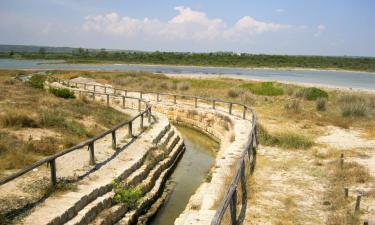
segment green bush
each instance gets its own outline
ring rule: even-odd
[[[251,91],[253,93],[258,95],[275,96],[283,95],[284,92],[282,88],[278,87],[275,86],[274,82],[262,82],[258,83],[246,83],[241,85],[240,87]]]
[[[301,89],[296,93],[297,97],[302,97],[307,100],[316,100],[319,98],[328,98],[328,93],[325,91],[315,87],[310,87],[308,88],[303,88]]]
[[[123,203],[127,205],[130,209],[135,209],[139,204],[142,197],[142,189],[138,187],[130,187],[126,188],[122,186],[115,181],[113,182],[112,182],[114,193],[115,191],[114,200],[119,203]]]
[[[74,92],[69,89],[65,88],[49,88],[49,92],[58,97],[67,99],[71,98],[75,98]]]
[[[30,86],[35,88],[42,89],[44,88],[44,82],[46,81],[47,77],[48,76],[42,75],[34,75],[29,79],[28,83]]]

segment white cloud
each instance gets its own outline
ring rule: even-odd
[[[285,12],[285,10],[281,8],[279,8],[275,10],[277,13],[281,13]]]
[[[136,37],[140,36],[145,37],[161,38],[169,40],[183,39],[194,40],[207,40],[235,38],[247,38],[253,35],[290,28],[292,26],[288,25],[259,21],[249,16],[245,16],[240,19],[233,25],[228,27],[222,19],[218,18],[210,18],[203,12],[195,11],[188,7],[178,6],[174,9],[179,13],[168,21],[161,21],[157,19],[151,19],[147,18],[141,19],[132,18],[125,16],[121,18],[117,13],[113,12],[105,15],[87,16],[83,25],[83,30],[87,32],[93,31],[115,35],[119,35],[127,37]]]
[[[326,26],[322,24],[320,24],[319,26],[318,24],[317,31],[314,35],[316,37],[322,36],[321,35],[322,33],[326,31]]]

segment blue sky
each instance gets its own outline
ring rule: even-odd
[[[117,49],[206,52],[211,51],[227,51],[274,54],[333,55],[375,56],[375,0],[284,0],[239,0],[227,1],[217,0],[163,1],[139,0],[135,1],[119,0],[0,0],[0,44],[22,44]]]

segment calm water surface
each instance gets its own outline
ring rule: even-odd
[[[200,67],[180,66],[167,66],[145,65],[110,64],[45,64],[57,61],[33,60],[0,59],[0,68],[9,69],[13,68],[24,69],[68,69],[87,70],[110,71],[114,70],[121,71],[143,71],[173,74],[195,74],[200,75],[205,74],[228,75],[236,75],[240,77],[264,80],[271,80],[302,83],[311,83],[321,85],[326,85],[353,88],[357,88],[375,90],[375,73],[358,72],[330,71],[293,70],[259,69],[231,68]]]
[[[215,156],[214,155],[214,151],[218,149],[218,144],[207,136],[193,129],[179,126],[176,126],[182,135],[186,146],[186,150],[185,152],[168,181],[167,187],[173,190],[150,224],[153,225],[173,225],[175,220],[185,208],[189,199],[203,181],[205,180],[208,173],[213,164]]]

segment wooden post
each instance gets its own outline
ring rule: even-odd
[[[125,109],[125,96],[122,96],[122,108]]]
[[[115,149],[116,149],[117,145],[116,140],[116,131],[113,131],[112,134],[112,148]]]
[[[56,170],[56,166],[55,159],[53,159],[49,162],[50,164],[51,178],[51,182],[53,187],[56,186],[57,182]]]
[[[140,91],[140,99],[142,99],[142,91]]]
[[[127,96],[127,90],[125,90],[125,96]]]
[[[345,154],[341,153],[340,158],[340,165],[341,169],[343,169],[344,159],[344,155]]]
[[[157,102],[161,102],[160,101],[159,95],[161,94],[157,93]]]
[[[195,108],[197,108],[197,97],[193,97],[195,98]]]
[[[151,112],[151,108],[150,106],[148,113],[148,122],[151,123],[151,116],[152,118]]]
[[[344,194],[345,198],[348,198],[349,194],[349,190],[346,186],[346,188],[344,188]]]
[[[107,92],[107,88],[108,87],[104,86],[104,91],[105,95]]]
[[[246,119],[246,106],[244,106],[243,111],[243,119]]]
[[[177,96],[175,94],[174,96],[174,104],[176,104],[176,100]]]
[[[143,125],[144,116],[143,112],[140,116],[140,128],[142,131],[144,126]]]
[[[107,94],[107,106],[109,106],[109,94]]]
[[[88,147],[90,154],[90,160],[89,164],[91,165],[95,165],[95,161],[94,148],[94,142],[93,142],[89,144]]]
[[[95,92],[91,93],[93,94],[93,101],[95,101]]]
[[[141,109],[141,100],[139,98],[138,103],[138,110],[140,113]]]
[[[229,103],[229,113],[231,116],[232,112],[232,103]]]
[[[215,109],[216,108],[215,104],[215,100],[212,100],[212,108]]]
[[[360,209],[360,204],[362,195],[360,194],[359,194],[356,199],[355,210],[357,213]]]
[[[129,137],[133,137],[132,130],[132,122],[133,121],[129,122],[128,129],[128,133]]]
[[[95,94],[96,91],[96,85],[94,85],[93,90]]]
[[[236,217],[237,211],[236,213],[237,199],[237,190],[234,190],[233,195],[230,202],[230,211],[231,221],[231,225],[237,225]]]
[[[79,95],[80,99],[82,96],[82,92],[83,91],[79,90]]]

